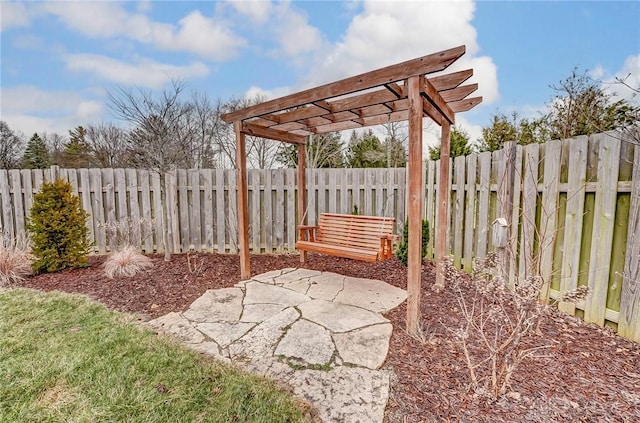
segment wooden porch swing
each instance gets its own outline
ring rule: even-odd
[[[424,192],[424,176],[422,172],[422,138],[423,118],[428,117],[442,127],[441,146],[440,187],[449,186],[450,127],[455,121],[455,113],[469,110],[481,102],[483,97],[465,98],[479,88],[477,84],[460,85],[474,74],[471,69],[433,76],[428,76],[445,70],[465,53],[465,46],[461,46],[414,59],[261,103],[228,113],[221,117],[225,122],[234,124],[237,145],[238,193],[237,197],[239,244],[241,277],[250,278],[247,193],[247,177],[245,136],[249,135],[297,144],[298,148],[298,223],[303,229],[307,226],[304,213],[306,203],[305,182],[305,142],[308,135],[353,129],[399,121],[409,121],[408,196],[407,204],[409,228],[408,251],[408,284],[407,328],[410,334],[419,334],[419,307],[422,261],[421,252],[422,212]],[[309,248],[324,248],[317,244],[326,244],[331,231],[336,231],[336,217],[325,216],[330,220],[319,222],[316,232],[307,232],[317,245],[309,247],[310,238],[299,240],[300,260],[304,262]],[[443,260],[446,254],[446,213],[439,213],[436,225],[436,285],[444,286]],[[343,232],[345,239],[322,252],[353,254],[349,249],[362,250],[352,232]],[[446,211],[449,201],[446,189],[438,189],[438,207]],[[390,253],[389,245],[380,244],[377,248],[381,258]],[[365,234],[367,230],[360,230],[357,234]]]

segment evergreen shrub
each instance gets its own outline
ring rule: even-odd
[[[408,260],[408,230],[409,226],[407,220],[404,225],[402,238],[401,242],[397,245],[395,253],[396,253],[396,256],[404,266],[407,266]],[[429,225],[427,220],[422,220],[422,252],[421,257],[425,257],[428,251],[429,233]]]
[[[53,182],[43,184],[40,192],[35,195],[27,228],[31,234],[32,246],[32,254],[36,257],[32,267],[36,273],[48,273],[70,268],[84,267],[88,265],[88,254],[92,248],[87,238],[88,232],[87,222],[88,214],[81,208],[79,197],[73,194],[71,185],[62,179],[58,179]]]

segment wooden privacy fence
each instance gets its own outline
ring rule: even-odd
[[[450,210],[439,210],[436,203],[439,168],[439,162],[427,161],[427,189],[425,213],[429,222],[435,222],[438,213],[448,212],[447,249],[457,267],[471,272],[474,259],[485,257],[489,251],[498,250],[503,256],[511,284],[530,275],[541,275],[544,283],[541,295],[543,300],[559,300],[561,293],[583,285],[590,286],[592,294],[586,300],[576,305],[562,302],[558,305],[561,310],[601,325],[609,325],[625,336],[640,341],[640,147],[629,139],[621,141],[618,133],[607,133],[523,146],[507,143],[503,150],[453,158],[451,167]],[[505,218],[508,239],[505,248],[496,248],[492,242],[497,218]],[[431,224],[430,254],[433,258],[436,232]]]
[[[105,253],[113,247],[104,225],[125,221],[142,222],[142,232],[152,234],[141,239],[144,252],[163,252],[162,234],[163,220],[167,220],[168,236],[173,252],[202,251],[237,252],[236,170],[222,169],[179,169],[161,176],[155,172],[137,169],[61,169],[54,167],[43,170],[0,170],[0,226],[5,237],[10,238],[24,231],[27,217],[33,201],[33,195],[39,191],[43,181],[49,182],[58,177],[69,181],[89,216],[89,235],[97,253]],[[395,217],[399,223],[396,233],[401,233],[401,225],[405,218],[405,169],[307,169],[307,191],[308,205],[305,211],[308,222],[314,223],[321,212],[351,213],[357,210],[360,214]],[[296,169],[248,170],[248,192],[250,249],[254,252],[271,252],[294,251],[297,232]],[[166,205],[163,205],[162,186],[166,194]]]
[[[439,162],[428,161],[425,167],[426,177],[424,214],[431,224],[430,255],[434,255],[436,214],[448,212],[447,248],[456,266],[471,272],[474,259],[484,257],[493,249],[493,223],[498,217],[506,218],[508,241],[504,251],[511,281],[538,273],[544,278],[543,300],[559,299],[560,293],[587,284],[593,292],[587,300],[576,305],[560,302],[559,309],[601,325],[608,324],[625,336],[640,341],[640,147],[629,142],[621,142],[614,133],[589,136],[522,147],[509,142],[504,150],[454,158],[451,163],[450,209],[445,211],[436,205]],[[236,171],[219,169],[177,170],[163,175],[140,169],[60,169],[54,167],[45,170],[0,170],[0,222],[4,236],[12,237],[24,230],[26,216],[43,181],[51,181],[56,175],[70,181],[90,217],[89,230],[96,252],[104,253],[111,250],[103,224],[119,222],[126,218],[134,221],[143,220],[146,231],[153,234],[142,241],[144,252],[163,252],[162,227],[165,219],[173,252],[196,251],[237,252]],[[406,215],[406,169],[307,169],[307,221],[313,224],[321,212],[351,213],[395,217],[397,234],[401,234]],[[248,170],[249,245],[253,252],[294,251],[296,237],[297,197],[295,169]],[[161,187],[166,192],[166,206],[162,203]]]

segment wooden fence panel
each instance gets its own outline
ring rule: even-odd
[[[553,279],[553,288],[545,287],[553,298],[582,284],[590,285],[594,293],[589,300],[576,306],[562,303],[559,308],[569,313],[581,315],[583,309],[588,320],[602,324],[619,322],[619,332],[638,338],[638,244],[638,176],[640,148],[624,147],[609,134],[517,147],[509,152],[484,153],[454,159],[450,188],[451,208],[443,211],[436,207],[439,162],[428,161],[424,166],[426,184],[423,215],[430,223],[429,257],[433,257],[435,223],[439,212],[448,213],[447,241],[456,265],[471,272],[474,258],[483,257],[494,247],[490,243],[491,223],[496,216],[510,217],[511,235],[509,257],[515,259],[508,267],[511,281],[534,274],[539,266],[546,281]],[[0,171],[0,222],[3,235],[12,237],[24,228],[34,196],[44,181],[51,181],[57,174],[71,183],[89,217],[89,235],[99,253],[107,253],[114,246],[106,238],[104,223],[117,223],[124,218],[147,221],[154,234],[141,240],[145,252],[202,250],[237,253],[237,191],[235,170],[178,170],[161,175],[144,170],[122,169],[60,169],[53,167],[45,170]],[[396,234],[401,234],[406,214],[406,169],[307,169],[307,203],[304,211],[310,225],[316,223],[318,214],[325,211],[351,213],[356,206],[359,213],[396,217]],[[297,234],[296,169],[249,170],[250,243],[253,252],[294,251]],[[167,247],[163,240],[163,220],[167,229]]]

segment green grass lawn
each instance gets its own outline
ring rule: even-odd
[[[296,422],[309,421],[309,410],[270,381],[247,374],[188,350],[167,339],[129,323],[132,317],[107,310],[104,306],[80,296],[23,289],[0,290],[0,422]]]

